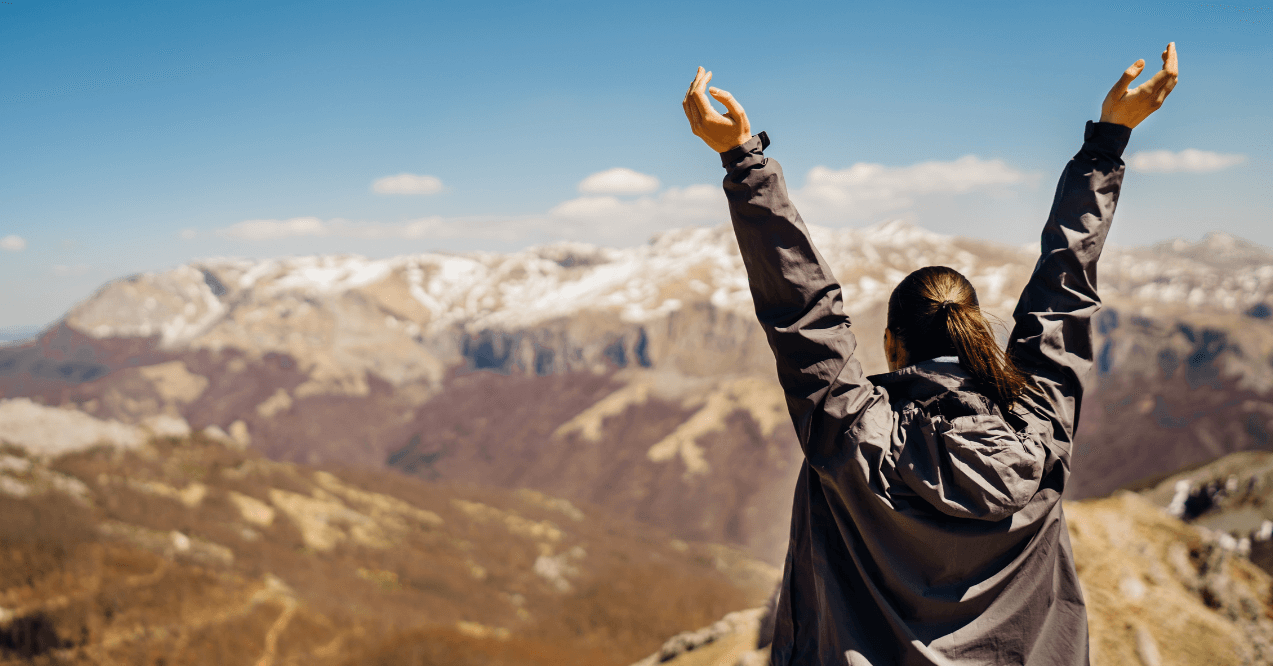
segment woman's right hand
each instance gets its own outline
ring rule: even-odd
[[[703,67],[699,67],[696,76],[683,101],[683,109],[694,133],[716,152],[723,153],[748,141],[751,137],[750,124],[743,108],[729,92],[712,87],[709,94],[726,106],[728,112],[722,115],[713,108],[707,97],[706,84],[711,80],[711,72],[705,72]]]
[[[1178,81],[1178,65],[1175,45],[1172,41],[1162,53],[1163,68],[1148,81],[1129,91],[1128,86],[1143,70],[1145,63],[1143,59],[1139,60],[1126,70],[1104,100],[1100,120],[1133,128],[1159,108]]]

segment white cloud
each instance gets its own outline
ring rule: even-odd
[[[86,264],[79,264],[77,265],[53,265],[51,269],[54,275],[61,277],[71,277],[84,275],[92,268]]]
[[[649,191],[659,184],[657,178],[626,169],[613,169],[591,175],[578,185],[584,195],[561,202],[542,213],[510,216],[431,217],[397,223],[387,223],[306,217],[281,220],[247,220],[216,231],[218,236],[245,241],[261,241],[304,236],[374,239],[487,239],[508,242],[538,242],[563,238],[597,243],[621,245],[644,242],[654,233],[680,227],[716,225],[729,222],[727,201],[720,186],[703,184]],[[919,198],[929,195],[991,192],[1037,180],[1038,175],[1021,172],[1000,160],[984,160],[970,155],[951,161],[931,161],[898,168],[860,162],[840,171],[817,166],[808,173],[806,185],[791,193],[805,218],[816,224],[837,224],[849,221],[878,221],[881,215],[912,207]]]
[[[266,241],[300,237],[334,237],[372,239],[482,238],[505,240],[516,240],[535,227],[536,217],[478,217],[444,218],[435,216],[394,224],[375,222],[354,222],[342,219],[323,220],[315,217],[292,218],[285,220],[264,219],[243,221],[216,231],[218,236],[235,240],[252,241]]]
[[[683,188],[670,188],[656,195],[643,196],[633,199],[623,199],[613,196],[585,196],[563,202],[553,207],[541,224],[545,231],[557,237],[588,239],[603,242],[641,242],[656,232],[679,227],[717,224],[729,221],[726,198],[720,187],[711,185],[691,185]]]
[[[14,252],[24,250],[26,246],[26,242],[22,237],[15,235],[8,235],[0,239],[0,249],[2,249]]]
[[[626,168],[617,167],[589,175],[578,184],[578,191],[585,194],[612,195],[631,195],[652,193],[658,190],[660,183],[658,178]]]
[[[1165,173],[1187,172],[1194,173],[1202,173],[1218,171],[1243,163],[1247,160],[1247,156],[1242,154],[1225,154],[1194,149],[1187,149],[1177,152],[1165,150],[1143,151],[1132,154],[1126,161],[1131,169],[1142,172]]]
[[[375,222],[352,222],[340,219],[329,221],[326,225],[327,235],[368,239],[403,239],[458,238],[462,237],[513,240],[519,235],[514,230],[524,218],[516,217],[501,217],[487,218],[477,217],[445,218],[434,216],[395,224]]]
[[[376,193],[387,194],[430,195],[443,191],[442,181],[435,176],[404,173],[399,175],[383,177],[374,181],[372,188]]]
[[[300,237],[334,237],[376,239],[427,239],[472,238],[513,242],[533,238],[537,240],[567,238],[607,243],[638,243],[647,240],[652,233],[678,227],[728,222],[727,204],[720,187],[711,185],[692,185],[684,188],[669,188],[658,194],[624,198],[609,195],[580,197],[562,202],[543,214],[514,216],[429,217],[393,224],[378,222],[357,222],[341,219],[325,220],[313,217],[247,220],[215,231],[218,236],[241,241],[266,241]]]
[[[841,170],[832,170],[822,166],[813,167],[808,173],[805,186],[790,194],[804,216],[818,220],[841,221],[845,219],[869,219],[884,213],[911,207],[919,196],[939,194],[958,194],[999,189],[1034,181],[1039,176],[1018,171],[1001,160],[982,160],[972,154],[950,161],[927,161],[904,167],[887,167],[879,164],[858,163]]]
[[[312,217],[299,217],[285,220],[263,219],[243,221],[217,231],[218,236],[235,239],[260,241],[302,236],[328,236],[327,225],[322,220]]]

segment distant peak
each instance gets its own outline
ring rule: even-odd
[[[562,241],[533,247],[527,250],[528,254],[556,263],[564,268],[579,268],[597,265],[611,261],[616,251],[610,248],[601,247],[587,243],[571,241]]]
[[[932,242],[940,242],[950,239],[950,236],[936,233],[903,219],[891,219],[864,228],[863,232],[873,241],[882,243],[903,244],[921,240]]]
[[[1152,249],[1168,254],[1174,254],[1209,263],[1244,262],[1268,262],[1273,260],[1273,250],[1259,244],[1224,231],[1213,231],[1205,234],[1201,240],[1195,242],[1179,238],[1155,244]]]
[[[1241,245],[1248,246],[1253,244],[1233,235],[1223,231],[1214,231],[1206,234],[1202,240],[1202,244],[1211,249],[1220,250],[1231,250]]]

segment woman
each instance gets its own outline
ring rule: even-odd
[[[1127,69],[1104,101],[1100,123],[1087,122],[1083,147],[1064,170],[1042,236],[1042,255],[1019,301],[1007,353],[997,348],[969,281],[950,268],[924,267],[904,279],[891,295],[884,344],[891,373],[866,377],[854,355],[856,340],[844,311],[839,287],[788,198],[780,166],[763,155],[767,135],[752,137],[745,111],[728,92],[709,90],[729,111],[722,116],[713,109],[704,90],[711,76],[700,68],[683,104],[694,133],[720,154],[728,172],[723,184],[760,322],[766,331],[805,459],[795,492],[791,534],[776,616],[772,664],[1088,664],[1088,639],[1085,609],[1061,505],[1085,382],[1093,359],[1090,320],[1099,307],[1095,267],[1116,205],[1124,169],[1121,154],[1133,128],[1158,108],[1176,83],[1178,68],[1174,43],[1162,53],[1163,69],[1135,90],[1127,88],[1144,67],[1143,59]]]

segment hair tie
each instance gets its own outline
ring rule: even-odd
[[[945,314],[949,315],[950,312],[955,304],[952,300],[943,300],[939,305],[939,309]]]

